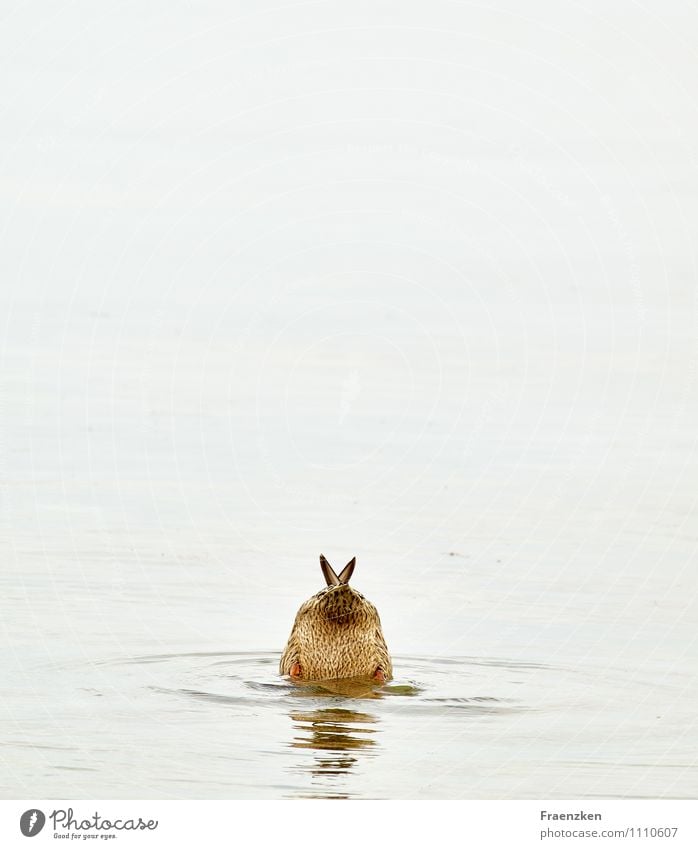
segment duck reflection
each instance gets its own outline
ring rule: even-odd
[[[290,717],[293,723],[294,736],[290,744],[291,748],[310,750],[313,754],[313,762],[299,765],[301,771],[308,772],[315,778],[335,780],[350,773],[361,757],[374,756],[377,752],[376,732],[377,718],[370,714],[344,708],[322,708],[306,711],[299,710],[291,712]],[[336,792],[318,792],[312,796],[335,797],[342,795]],[[324,787],[326,791],[339,788]]]

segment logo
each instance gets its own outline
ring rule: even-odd
[[[20,819],[20,830],[25,837],[32,837],[38,834],[44,827],[46,818],[44,813],[38,809],[29,809],[23,813]]]

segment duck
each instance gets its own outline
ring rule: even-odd
[[[289,638],[280,660],[279,673],[296,681],[323,681],[350,678],[369,678],[381,684],[392,679],[392,663],[383,633],[380,618],[376,607],[349,584],[356,565],[355,557],[337,574],[322,553],[319,561],[326,586],[302,604],[297,612]]]

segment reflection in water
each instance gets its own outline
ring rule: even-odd
[[[383,689],[374,680],[364,677],[349,678],[318,681],[294,681],[293,685],[298,695],[325,696],[329,694],[361,699],[372,699],[381,698]]]
[[[347,794],[341,793],[341,788],[333,787],[332,783],[352,772],[360,756],[374,756],[378,749],[375,737],[377,718],[370,714],[339,708],[324,708],[308,711],[292,711],[290,716],[295,734],[290,744],[292,748],[314,750],[314,760],[310,765],[303,763],[298,766],[299,771],[308,772],[323,785],[316,793],[306,794],[311,797],[332,798],[346,798]]]

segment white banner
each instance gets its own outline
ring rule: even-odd
[[[310,841],[330,842],[332,849],[407,841],[428,846],[519,847],[632,846],[694,849],[698,846],[697,803],[692,801],[427,801],[354,801],[340,808],[338,801],[236,801],[7,800],[0,802],[0,847],[10,847],[86,845],[152,848],[189,846],[193,849],[275,842],[284,847],[307,847]]]

